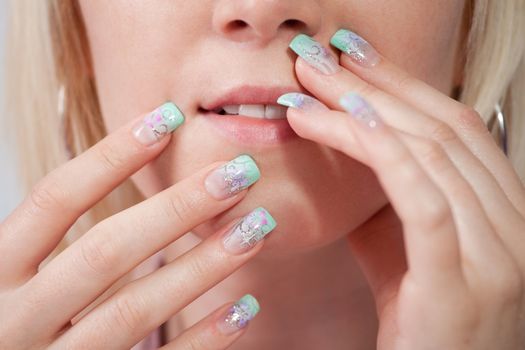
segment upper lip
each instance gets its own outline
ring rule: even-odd
[[[233,105],[261,104],[270,105],[275,105],[278,98],[285,93],[297,91],[300,90],[292,86],[280,86],[268,87],[260,86],[242,85],[231,89],[203,103],[201,107],[206,110],[211,111],[218,109],[224,106]]]

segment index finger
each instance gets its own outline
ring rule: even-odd
[[[80,216],[148,162],[158,156],[168,143],[169,135],[184,122],[184,116],[175,104],[168,102],[149,113],[127,124],[105,138],[87,151],[53,171],[40,181],[19,207],[5,220],[0,237],[0,273],[5,281],[23,280],[34,274],[39,265],[57,245],[71,226]],[[24,251],[23,257],[18,253]]]

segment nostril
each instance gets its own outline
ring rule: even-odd
[[[229,31],[237,31],[235,30],[246,28],[248,25],[245,21],[241,20],[234,20],[229,23],[228,24],[226,28]]]
[[[306,28],[306,24],[303,22],[299,20],[293,19],[288,19],[281,23],[281,27],[295,30],[302,31]]]

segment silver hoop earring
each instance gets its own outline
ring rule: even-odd
[[[501,106],[499,102],[495,106],[495,111],[488,124],[488,127],[491,132],[494,133],[496,127],[497,129],[497,137],[496,141],[506,156],[508,156],[508,131],[507,126],[506,119]]]

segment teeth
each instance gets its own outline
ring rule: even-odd
[[[250,117],[259,118],[264,118],[265,114],[265,106],[263,105],[240,105],[239,111],[239,115],[242,115]]]
[[[239,110],[240,106],[238,105],[231,105],[227,106],[224,106],[222,109],[228,114],[239,114]]]
[[[279,106],[267,105],[266,107],[265,114],[265,118],[268,119],[284,119],[286,116],[287,107]]]
[[[282,106],[270,105],[228,105],[221,108],[227,115],[240,115],[253,118],[266,119],[286,119],[286,112],[287,108]]]

